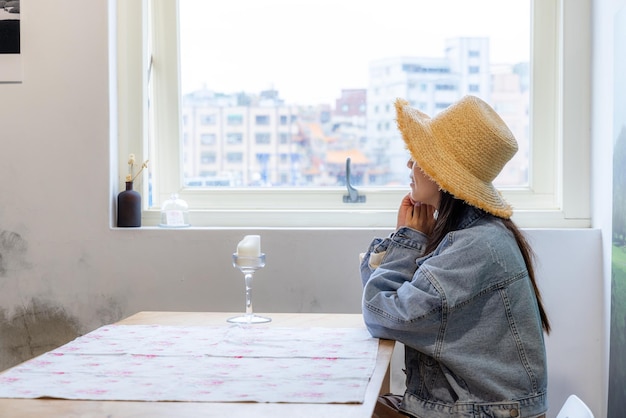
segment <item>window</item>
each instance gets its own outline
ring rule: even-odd
[[[212,114],[208,115],[201,115],[199,119],[200,119],[200,124],[203,125],[215,125],[216,123],[216,116]],[[185,115],[184,123],[186,124],[189,123],[189,116]]]
[[[270,133],[262,132],[257,132],[255,135],[255,143],[260,145],[261,144],[270,144],[271,140],[271,135]]]
[[[217,160],[215,152],[202,152],[201,156],[201,160],[202,164],[214,164]]]
[[[203,145],[215,145],[216,143],[216,134],[212,133],[202,133],[201,135],[200,133],[201,143]]]
[[[243,115],[239,114],[231,114],[227,115],[227,125],[232,126],[239,126],[243,124]]]
[[[159,206],[175,190],[190,203],[198,225],[202,224],[202,208],[213,211],[212,219],[220,218],[225,226],[248,226],[246,219],[254,219],[254,226],[393,226],[398,198],[407,191],[402,187],[358,185],[367,198],[366,204],[342,204],[345,189],[336,185],[319,186],[330,171],[320,174],[302,149],[317,131],[302,113],[294,112],[288,117],[279,117],[280,125],[290,129],[289,153],[295,156],[288,171],[276,173],[279,182],[300,187],[310,182],[316,186],[301,189],[286,188],[216,189],[201,193],[185,187],[182,164],[190,164],[194,159],[182,154],[180,147],[180,122],[175,115],[182,114],[183,99],[178,89],[177,5],[175,1],[149,0],[143,3],[118,0],[118,41],[121,46],[118,57],[118,109],[125,114],[120,119],[119,176],[125,175],[125,158],[130,151],[160,162],[157,171],[154,165],[150,168],[153,207],[145,208],[145,225],[158,224]],[[482,89],[485,82],[507,84],[506,78],[512,74],[527,86],[528,106],[513,106],[515,113],[528,115],[533,125],[520,125],[520,130],[529,133],[532,142],[527,146],[527,184],[501,188],[503,192],[516,209],[514,217],[522,226],[589,226],[588,112],[589,100],[588,82],[589,72],[589,0],[566,2],[555,0],[533,0],[532,5],[532,58],[528,66],[520,66],[508,74],[490,73],[496,80],[483,80],[487,68],[481,65],[485,55],[474,56],[465,65],[485,69],[471,76],[467,89]],[[216,109],[213,126],[242,129],[236,142],[242,150],[218,151],[217,158],[235,167],[231,177],[258,179],[254,174],[266,169],[267,176],[276,171],[274,159],[260,162],[249,138],[254,138],[254,125],[247,122],[252,97],[244,95],[224,95],[218,90],[210,99],[219,104]],[[406,62],[404,77],[448,78],[455,67],[433,60],[443,51],[451,55],[459,45],[439,45],[438,50],[411,54],[427,58],[428,63]],[[396,134],[388,117],[394,115],[387,100],[368,105],[365,111],[378,116],[371,123],[382,144]],[[304,83],[299,73],[296,81],[301,85],[312,85],[311,80],[330,80],[332,75],[324,71],[342,66],[342,56],[317,61],[338,65],[319,67],[317,76]],[[401,96],[408,94],[397,84],[368,86],[368,91],[378,95]],[[276,80],[271,80],[258,92],[260,103],[280,102],[283,96],[272,93]],[[424,112],[434,113],[437,105],[454,101],[455,97],[440,97],[430,104],[418,95],[406,98],[413,103],[426,104]],[[321,123],[332,122],[332,108],[303,106],[316,114]],[[372,74],[396,78],[397,63],[388,63]],[[248,76],[264,58],[237,51],[251,60],[242,70]],[[484,0],[492,21],[505,21],[494,17],[501,2]],[[386,181],[384,175],[372,172],[362,176],[364,182]],[[332,137],[321,131],[318,144],[328,148],[333,146]],[[422,13],[428,2],[414,1],[409,5]],[[416,78],[426,94],[432,94],[432,82],[421,82]],[[322,7],[321,2],[307,3],[303,0],[298,7]],[[295,125],[308,126],[309,136],[305,138]],[[403,52],[390,50],[392,42],[386,45],[387,52],[401,56]],[[350,9],[366,20],[366,14],[359,14],[360,5]],[[469,44],[465,56],[471,51],[484,51]],[[331,1],[326,7],[339,12],[338,6]],[[140,53],[148,50],[156,59],[149,59]],[[471,2],[474,9],[480,10],[481,1]],[[152,38],[142,39],[143,33],[154,33]],[[141,7],[145,4],[152,6],[151,13]],[[253,211],[255,216],[241,216],[247,211]],[[457,9],[467,2],[454,2]],[[255,202],[255,208],[248,207],[250,200]],[[152,32],[144,29],[149,21]],[[508,93],[504,88],[501,93],[504,99]],[[407,157],[398,153],[398,161]],[[449,14],[441,21],[452,20]],[[185,142],[194,144],[192,136]],[[227,184],[245,185],[234,181]],[[190,125],[189,114],[184,115]],[[150,116],[150,124],[143,116]],[[416,95],[422,89],[413,89]],[[308,52],[320,49],[311,47]],[[396,12],[394,24],[398,25]],[[298,37],[300,43],[308,42]],[[405,13],[414,17],[417,13]]]
[[[226,153],[226,161],[229,163],[239,163],[243,162],[243,153],[241,152],[230,152]]]
[[[227,133],[226,136],[226,143],[230,145],[238,145],[243,143],[243,134],[241,133],[235,132],[237,133]]]
[[[270,124],[270,117],[267,115],[258,115],[255,117],[255,121],[256,125],[259,125],[266,126]]]

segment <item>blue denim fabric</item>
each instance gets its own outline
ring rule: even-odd
[[[482,417],[534,417],[547,411],[547,370],[544,337],[536,297],[522,256],[513,236],[498,218],[473,208],[468,208],[458,230],[449,233],[432,254],[424,255],[427,236],[415,230],[403,227],[387,238],[377,238],[372,242],[361,263],[361,275],[364,287],[362,308],[365,322],[371,334],[375,337],[399,341],[405,344],[406,390],[400,409],[419,418]],[[384,253],[378,266],[369,265],[371,254]]]

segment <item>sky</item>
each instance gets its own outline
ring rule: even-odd
[[[304,104],[333,103],[343,89],[367,88],[369,61],[398,56],[443,57],[445,39],[462,36],[490,37],[491,62],[500,64],[528,61],[530,46],[530,0],[230,0],[226,1],[180,0],[181,38],[181,85],[184,93],[204,87],[223,93],[241,92],[255,93],[275,88],[287,102]]]

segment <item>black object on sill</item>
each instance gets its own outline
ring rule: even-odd
[[[133,190],[133,181],[126,181],[126,189],[118,194],[118,208],[117,227],[141,227],[141,195],[137,192]]]

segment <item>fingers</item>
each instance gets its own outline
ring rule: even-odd
[[[402,200],[397,217],[397,228],[405,226],[418,230],[429,235],[433,230],[435,222],[434,216],[435,208],[429,205],[419,202],[414,201],[409,192]]]
[[[409,193],[402,199],[401,206],[402,207],[411,207],[415,205],[415,203],[412,199]]]
[[[434,213],[434,209],[432,206],[418,202],[414,205],[414,212],[417,212],[417,216],[422,217],[432,217],[433,213]]]
[[[413,206],[414,208],[413,202],[408,195],[403,198],[398,211],[398,217],[396,225],[396,229],[404,226],[408,226],[410,220],[413,215]]]
[[[407,216],[405,224],[407,226],[420,231],[428,235],[432,232],[435,222],[434,216],[433,216],[435,208],[429,205],[418,202],[413,206],[412,212],[409,214]]]

